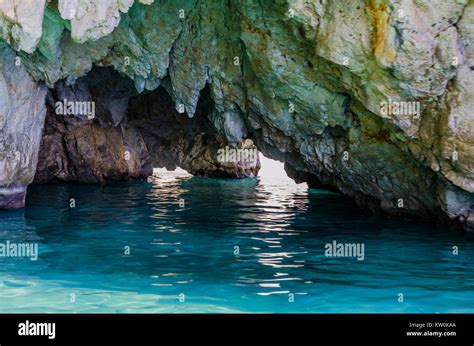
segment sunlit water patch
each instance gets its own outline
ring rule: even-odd
[[[39,251],[38,261],[19,257],[0,257],[0,312],[325,312],[474,312],[474,240],[472,235],[454,232],[427,225],[372,217],[355,208],[349,199],[339,194],[307,189],[305,184],[298,185],[278,174],[268,174],[256,179],[228,180],[194,178],[183,172],[162,173],[149,181],[120,182],[103,185],[47,185],[30,187],[25,211],[0,211],[0,243],[37,243]],[[335,242],[364,244],[365,254],[363,262],[351,257],[325,257],[325,244]],[[453,246],[457,246],[458,254],[453,254]]]

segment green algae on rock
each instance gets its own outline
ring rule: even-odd
[[[468,230],[474,228],[474,115],[473,2],[466,0],[356,0],[352,1],[288,0],[235,1],[189,0],[135,1],[103,0],[100,6],[89,0],[60,0],[47,3],[37,0],[38,11],[28,25],[24,25],[28,13],[18,12],[12,18],[8,8],[2,8],[2,38],[16,50],[22,64],[38,84],[52,87],[60,80],[72,85],[95,67],[110,66],[133,81],[137,94],[163,87],[172,98],[176,109],[193,117],[206,89],[212,101],[206,116],[216,132],[230,144],[251,138],[262,153],[285,162],[288,170],[301,177],[316,180],[323,186],[331,186],[352,197],[361,206],[397,215],[418,216],[461,225]],[[388,102],[416,102],[421,112],[385,112],[381,107]]]

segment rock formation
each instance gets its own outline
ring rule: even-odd
[[[140,158],[132,163],[113,159],[117,166],[109,167],[103,161],[104,171],[89,176],[140,176],[150,162],[193,166],[180,155],[192,153],[193,161],[205,160],[220,145],[242,146],[250,138],[264,154],[285,162],[288,172],[297,179],[310,180],[317,186],[330,187],[351,196],[363,207],[398,215],[415,216],[459,225],[467,229],[474,229],[474,65],[473,38],[474,0],[355,0],[351,1],[299,0],[250,1],[177,0],[147,1],[103,0],[98,7],[93,0],[60,0],[47,3],[35,0],[39,9],[32,20],[29,11],[11,12],[5,4],[1,5],[0,35],[16,50],[22,64],[37,83],[59,90],[61,84],[80,89],[81,77],[94,75],[93,67],[110,67],[132,81],[137,95],[127,95],[127,99],[136,98],[136,102],[110,97],[109,105],[103,107],[105,118],[81,125],[48,117],[44,142],[57,130],[66,136],[75,136],[74,142],[109,143],[101,156],[116,155],[129,145]],[[178,113],[161,120],[162,127],[196,126],[195,134],[204,131],[204,137],[195,136],[170,155],[167,150],[150,150],[153,141],[162,136],[147,128],[136,115],[160,118],[163,112],[145,112],[146,103],[154,101],[148,95],[159,90],[168,92]],[[37,180],[49,180],[46,165],[40,164]],[[81,179],[84,173],[65,170],[65,179]],[[193,124],[183,125],[185,114],[194,120]],[[134,105],[125,114],[121,111],[126,103]],[[199,109],[202,101],[211,103],[204,111]],[[179,138],[185,138],[189,132],[182,130]],[[73,156],[68,167],[77,165]],[[181,151],[195,145],[195,150]],[[14,0],[23,5],[26,0]],[[2,180],[7,173],[0,171]],[[133,138],[133,146],[126,138]]]
[[[48,111],[39,156],[39,161],[35,181],[39,183],[56,182],[85,182],[89,183],[132,178],[145,178],[151,175],[153,167],[165,167],[170,170],[180,167],[195,175],[209,177],[255,177],[259,168],[259,160],[219,161],[217,153],[220,148],[224,148],[230,144],[223,135],[218,134],[207,118],[207,112],[210,108],[211,102],[209,97],[203,97],[194,118],[190,118],[175,111],[170,97],[163,88],[137,95],[133,82],[109,68],[99,68],[93,70],[88,76],[80,79],[73,85],[67,87],[62,81],[58,82],[48,95]],[[70,102],[95,102],[94,118],[81,113],[65,114],[56,114],[56,105],[63,100]],[[251,142],[248,147],[257,151]],[[238,146],[244,145],[242,140]]]
[[[27,186],[33,181],[38,159],[38,148],[40,143],[42,130],[46,112],[44,101],[46,93],[46,88],[33,81],[23,66],[16,64],[15,53],[3,43],[0,43],[0,207],[16,208],[24,206]]]

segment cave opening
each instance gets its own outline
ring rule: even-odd
[[[268,157],[261,153],[259,155],[260,163],[261,167],[258,173],[258,177],[264,181],[268,181],[279,182],[283,184],[293,185],[300,184],[303,186],[307,186],[306,182],[301,181],[297,182],[289,176],[285,168],[285,163],[273,159]]]
[[[218,109],[212,100],[216,97],[208,84],[203,88],[198,96],[194,114],[190,117],[186,112],[181,112],[182,105],[175,95],[168,76],[153,90],[137,90],[136,83],[110,67],[95,67],[85,76],[73,81],[63,80],[56,83],[47,93],[47,113],[38,158],[34,183],[67,182],[93,183],[139,179],[147,179],[154,174],[154,168],[164,168],[171,172],[179,167],[194,176],[213,178],[242,178],[258,176],[266,181],[277,173],[280,184],[299,184],[303,187],[334,192],[341,192],[352,197],[358,206],[376,212],[382,208],[377,199],[351,189],[345,181],[319,167],[317,162],[307,163],[308,159],[293,138],[264,119],[257,109],[250,108],[245,111],[236,106],[233,114]],[[227,153],[240,150],[247,152],[260,152],[256,160]],[[386,209],[399,216],[409,209]],[[339,136],[337,127],[331,129],[331,138]],[[219,158],[219,152],[225,148],[226,157],[223,161]],[[17,198],[20,204],[24,204],[24,191]],[[285,164],[265,160],[265,157],[277,160]],[[263,161],[264,166],[258,175]]]
[[[244,314],[249,313],[473,313],[474,233],[450,231],[451,227],[474,232],[474,29],[474,1],[316,1],[0,0],[0,313]],[[311,333],[286,325],[294,333],[274,332],[246,318],[247,322],[224,323],[235,338],[248,339],[252,336],[234,332],[259,328],[258,338],[298,341],[305,335],[317,342],[323,334],[348,337],[374,334],[373,324],[365,332],[342,332],[340,323],[335,326],[336,333]],[[135,332],[128,317],[123,328],[111,328],[85,317],[103,335],[133,340],[154,329],[142,323]],[[207,326],[191,325],[188,333],[173,333],[172,338],[202,339],[219,335]],[[163,314],[160,335],[167,333],[166,323],[177,325]],[[402,332],[379,329],[385,336]],[[62,341],[67,333],[60,323]]]
[[[266,181],[280,181],[294,184],[304,182],[290,175],[287,168],[273,148],[263,147],[266,156],[258,149],[260,143],[252,141],[252,134],[248,134],[238,143],[231,143],[226,135],[217,130],[215,124],[217,111],[212,100],[210,87],[206,86],[201,92],[195,113],[191,118],[182,111],[171,95],[170,82],[166,79],[155,89],[138,92],[133,81],[109,67],[95,67],[85,76],[72,83],[60,81],[48,91],[46,120],[39,153],[38,166],[35,178],[35,183],[62,182],[84,182],[89,183],[150,177],[168,171],[186,172],[195,176],[215,178],[242,178],[258,176]],[[276,156],[280,161],[272,160]]]

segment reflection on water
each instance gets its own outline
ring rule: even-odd
[[[343,195],[308,189],[305,184],[297,185],[287,178],[269,173],[257,179],[227,180],[194,178],[182,172],[159,172],[154,180],[98,185],[31,186],[25,211],[0,211],[0,242],[39,242],[39,260],[34,262],[23,258],[0,258],[0,312],[344,312],[427,312],[474,311],[473,235],[434,229],[430,226],[371,217],[358,211]],[[354,258],[329,258],[324,256],[324,245],[333,241],[365,243],[365,261],[358,261]],[[451,253],[454,244],[461,249],[456,257]],[[398,293],[403,293],[406,301],[398,303]],[[70,200],[75,199],[76,207],[70,208]]]

